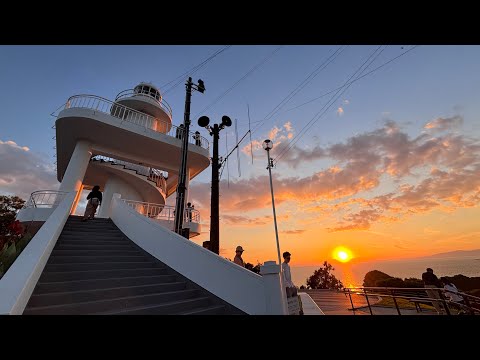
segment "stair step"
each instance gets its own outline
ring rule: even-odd
[[[93,250],[97,251],[108,250],[136,250],[136,248],[129,244],[98,244],[94,243],[86,244],[75,244],[59,242],[55,246],[54,250]]]
[[[100,300],[114,299],[119,298],[159,293],[180,291],[186,288],[186,282],[172,282],[170,283],[141,285],[135,286],[115,287],[91,290],[84,290],[68,292],[58,292],[46,294],[36,294],[32,295],[27,306],[33,309],[37,307],[42,307],[60,305],[75,304]]]
[[[101,263],[77,263],[55,264],[47,264],[44,271],[48,273],[53,272],[72,272],[77,271],[110,270],[116,270],[139,269],[162,269],[167,268],[159,262],[103,262]]]
[[[141,256],[138,249],[122,249],[118,250],[106,249],[87,250],[81,249],[67,249],[67,250],[55,248],[52,252],[52,256],[56,257],[59,256],[95,256],[93,257],[100,256],[131,256],[136,255]]]
[[[133,246],[133,244],[132,243],[122,239],[123,240],[94,240],[82,239],[84,240],[76,239],[59,239],[56,245],[59,246],[67,245],[78,246],[91,246],[89,245],[96,246],[102,245],[111,246]]]
[[[65,236],[67,235],[62,235],[59,237],[59,241],[65,240],[80,241],[120,241],[124,242],[131,243],[126,237],[118,235],[116,236],[107,235],[101,236],[103,235],[89,235],[83,236],[79,234],[77,235],[73,235]]]
[[[177,301],[155,305],[142,306],[134,307],[126,309],[118,310],[112,310],[103,312],[93,313],[96,315],[162,315],[171,314],[182,311],[186,311],[193,308],[204,307],[208,306],[210,301],[208,297],[201,297],[199,298],[189,299],[181,301]]]
[[[105,235],[103,236],[110,235],[122,235],[120,231],[117,229],[111,229],[113,230],[105,229],[91,229],[85,228],[87,229],[77,230],[72,230],[66,229],[62,230],[62,235],[68,236],[69,235]]]
[[[77,263],[88,263],[111,262],[132,262],[130,261],[139,262],[147,262],[151,261],[142,255],[116,256],[63,256],[57,256],[51,255],[48,262],[51,264]]]
[[[213,306],[197,308],[190,310],[184,311],[177,314],[178,315],[224,315],[225,313],[225,306],[223,305],[215,305]]]
[[[86,230],[93,231],[101,231],[105,230],[112,231],[118,231],[120,230],[116,227],[112,225],[97,225],[93,226],[85,225],[84,226],[80,225],[65,225],[63,229],[63,231],[70,231],[68,232],[78,231],[82,232]]]
[[[55,305],[31,308],[27,308],[23,314],[26,315],[39,315],[46,314],[71,315],[95,313],[110,311],[120,311],[131,308],[152,305],[159,305],[163,303],[173,303],[184,300],[191,299],[198,294],[198,290],[192,289],[183,290],[168,292],[118,298],[83,302],[74,304]]]
[[[39,281],[42,282],[60,282],[78,280],[96,280],[112,278],[127,277],[144,276],[167,275],[168,273],[166,268],[146,268],[142,269],[125,269],[103,270],[91,270],[67,272],[43,272]]]
[[[35,290],[34,294],[42,294],[58,292],[64,292],[99,289],[111,287],[118,287],[142,285],[168,283],[175,282],[176,278],[175,275],[156,275],[152,276],[137,276],[112,278],[68,281],[58,282],[39,282]]]

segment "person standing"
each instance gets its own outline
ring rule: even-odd
[[[242,246],[237,246],[236,249],[236,254],[234,259],[234,263],[243,267],[245,267],[245,264],[243,260],[242,255],[244,250],[243,250]]]
[[[433,272],[433,269],[427,267],[426,271],[422,275],[422,279],[424,282],[424,287],[427,288],[426,292],[428,297],[431,299],[437,299],[441,301],[440,290],[429,290],[434,288],[436,289],[442,287],[440,281],[437,277]],[[439,301],[431,301],[436,310],[438,314],[442,314],[442,308]]]
[[[284,287],[286,288],[287,298],[297,295],[297,290],[291,279],[291,273],[289,263],[291,258],[291,254],[288,251],[283,253],[284,262],[282,264],[282,271],[283,275]]]
[[[201,139],[200,132],[198,131],[196,131],[193,137],[195,140],[195,145],[197,146],[201,146]]]
[[[96,212],[97,207],[101,204],[102,200],[102,194],[100,191],[100,187],[97,185],[93,187],[92,191],[88,194],[87,199],[88,200],[85,212],[82,221],[86,221],[91,218],[92,219],[93,219]]]

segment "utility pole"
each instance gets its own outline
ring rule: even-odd
[[[189,77],[186,84],[186,93],[184,117],[184,127],[182,137],[182,154],[181,165],[179,171],[179,176],[177,188],[177,193],[175,211],[174,231],[180,235],[184,235],[183,230],[184,211],[185,205],[186,175],[186,171],[188,156],[188,141],[190,121],[190,110],[192,91],[194,89],[202,93],[206,90],[202,80],[198,80],[198,85],[192,84],[192,78]]]
[[[219,254],[219,175],[220,163],[218,153],[219,132],[224,128],[232,125],[231,119],[227,116],[222,116],[222,124],[214,124],[212,128],[208,125],[210,120],[207,116],[202,116],[198,121],[199,126],[204,127],[208,130],[211,136],[213,136],[213,146],[212,169],[211,198],[211,210],[210,233],[210,239],[209,248],[213,253]]]
[[[219,133],[220,129],[217,123],[212,127],[213,145],[212,170],[211,197],[211,210],[210,233],[210,248],[214,253],[219,254],[219,164],[218,151]]]
[[[271,169],[273,166],[273,159],[271,159],[269,150],[270,151],[273,147],[273,142],[268,139],[263,142],[263,147],[267,152],[268,165],[267,168],[269,171],[270,186],[271,192],[272,203],[274,223],[276,239],[278,256],[278,259],[280,267],[280,272],[282,273],[282,265],[280,253],[280,249],[277,224],[276,218],[276,214],[274,198],[273,185],[272,178]]]

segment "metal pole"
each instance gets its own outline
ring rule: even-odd
[[[184,118],[184,132],[182,135],[182,158],[178,182],[177,190],[175,218],[174,227],[174,231],[179,234],[182,234],[183,224],[183,218],[185,203],[186,175],[186,171],[188,155],[188,141],[190,121],[190,109],[192,90],[192,78],[189,76],[186,86],[186,94]]]
[[[220,128],[218,124],[214,124],[212,129],[213,141],[212,173],[211,194],[211,210],[210,233],[210,250],[215,253],[219,255],[219,163],[218,148],[219,134]]]
[[[268,162],[268,166],[267,168],[269,171],[270,184],[272,201],[273,213],[275,229],[277,247],[278,257],[280,268],[280,272],[282,272],[282,265],[281,267],[282,261],[281,263],[280,248],[278,234],[278,230],[277,226],[276,215],[274,199],[273,187],[271,169],[273,165],[273,160],[270,158],[269,149],[267,151]]]

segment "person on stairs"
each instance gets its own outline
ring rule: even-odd
[[[93,219],[96,212],[98,206],[101,204],[102,200],[102,194],[100,191],[100,187],[97,185],[93,187],[92,191],[88,194],[87,199],[88,200],[85,212],[82,221],[86,221],[91,218],[92,219]]]

